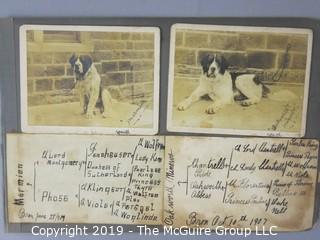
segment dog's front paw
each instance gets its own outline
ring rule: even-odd
[[[86,109],[81,110],[83,111],[79,111],[81,115],[86,115],[87,112]]]
[[[187,100],[183,100],[185,101],[180,102],[177,107],[177,110],[182,111],[186,110],[189,106],[189,104]]]
[[[105,110],[102,114],[103,119],[104,118],[107,118],[108,114]]]
[[[86,113],[86,118],[88,119],[92,119],[93,117],[93,113]]]
[[[209,108],[208,106],[205,110],[206,113],[208,114],[212,114],[216,113],[215,108],[211,106]]]
[[[244,107],[247,107],[254,104],[251,100],[247,99],[245,100],[240,101],[240,105]]]
[[[211,105],[205,109],[205,112],[208,114],[213,114],[217,113],[217,112],[219,109],[220,108],[215,105],[213,104]]]

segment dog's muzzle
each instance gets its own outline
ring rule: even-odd
[[[216,76],[214,72],[209,73],[208,71],[207,76],[209,78],[215,78]]]
[[[75,73],[79,73],[80,74],[81,73],[80,69],[80,65],[79,64],[75,64],[74,67],[74,69]]]
[[[208,70],[207,75],[208,79],[209,77],[213,77],[214,78],[216,76],[215,71],[216,73],[216,68],[215,67],[212,67]]]
[[[76,81],[79,81],[84,80],[84,75],[82,73],[78,72],[75,71]]]
[[[84,80],[84,74],[82,72],[80,64],[75,64],[74,67],[74,71],[76,76],[76,80],[79,81]]]

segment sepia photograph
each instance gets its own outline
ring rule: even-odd
[[[312,47],[312,30],[299,28],[234,26],[187,24],[174,24],[171,28],[167,117],[167,130],[171,132],[182,132],[216,134],[225,134],[282,137],[303,137],[305,133]]]
[[[21,101],[21,127],[23,132],[30,133],[87,133],[124,135],[135,134],[155,135],[158,131],[159,106],[160,30],[156,27],[99,26],[37,25],[21,25],[20,30],[20,79]]]

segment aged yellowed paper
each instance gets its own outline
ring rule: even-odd
[[[7,178],[8,200],[8,215],[10,223],[44,222],[49,223],[80,223],[147,224],[162,224],[162,214],[163,186],[162,182],[164,155],[164,146],[163,137],[125,137],[82,135],[48,135],[8,134],[7,139]]]
[[[166,137],[166,178],[164,196],[164,224],[175,227],[181,226],[210,228],[215,229],[220,226],[227,228],[246,228],[264,230],[274,226],[273,231],[297,231],[307,229],[312,227],[317,171],[318,152],[319,144],[317,140],[254,138],[215,138],[193,137],[170,137]]]
[[[173,132],[207,133],[222,134],[281,137],[301,137],[305,135],[312,48],[313,33],[311,29],[299,28],[215,25],[201,24],[182,24],[178,23],[171,26],[170,54],[167,113],[167,130]]]
[[[23,25],[19,27],[20,70],[21,128],[23,133],[76,133],[131,135],[155,135],[158,131],[159,107],[160,49],[160,29],[156,27],[103,26],[57,25]]]

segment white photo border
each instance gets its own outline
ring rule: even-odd
[[[309,93],[309,87],[311,67],[313,35],[312,29],[306,28],[271,27],[253,26],[242,26],[220,25],[194,24],[176,23],[171,26],[170,33],[170,46],[169,61],[168,84],[167,111],[167,131],[170,132],[190,133],[213,134],[219,134],[251,136],[285,137],[304,137],[306,132],[307,113]],[[273,131],[263,130],[246,130],[240,129],[218,128],[183,127],[173,126],[173,114],[174,74],[176,31],[181,29],[190,30],[213,30],[219,31],[255,32],[280,33],[305,34],[308,34],[307,58],[306,63],[304,85],[304,94],[302,110],[300,132],[294,132]]]
[[[100,134],[123,135],[156,135],[159,130],[159,114],[160,80],[160,28],[155,26],[154,27],[142,26],[111,26],[77,25],[21,25],[19,29],[20,76],[20,105],[21,127],[22,132],[27,133],[58,133],[65,134],[63,133],[84,134]],[[70,126],[58,126],[28,125],[28,104],[27,81],[27,38],[26,36],[27,30],[41,30],[64,31],[75,31],[98,32],[137,32],[154,33],[154,55],[153,100],[153,124],[152,128],[116,128],[112,127]]]

